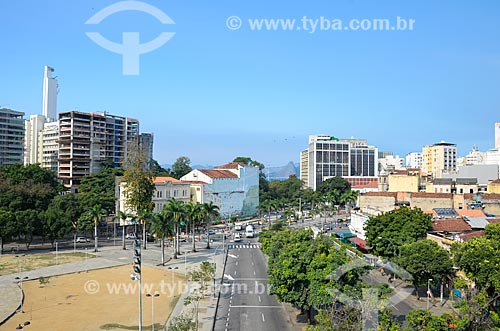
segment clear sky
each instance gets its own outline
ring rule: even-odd
[[[458,144],[459,155],[464,155],[476,144],[482,151],[494,146],[494,122],[500,121],[500,1],[424,0],[323,0],[280,1],[258,0],[145,0],[172,18],[175,24],[164,24],[149,14],[137,11],[122,11],[109,16],[96,26],[84,23],[103,8],[118,2],[106,0],[0,0],[2,19],[0,30],[1,60],[0,105],[30,114],[41,113],[43,66],[49,65],[55,68],[59,83],[58,110],[102,111],[137,118],[141,121],[141,131],[155,133],[155,158],[161,163],[171,163],[180,155],[188,156],[194,164],[223,164],[238,156],[249,156],[269,166],[298,160],[300,151],[306,148],[308,134],[329,134],[342,138],[363,138],[383,151],[391,151],[402,156],[423,146],[444,140]],[[158,49],[140,56],[140,75],[123,75],[122,56],[98,46],[85,33],[98,32],[105,38],[121,44],[123,32],[140,32],[141,44],[154,39],[162,32],[175,32],[173,38]],[[303,16],[310,20],[340,19],[344,25],[353,19],[385,18],[394,23],[398,17],[415,20],[413,30],[397,31],[321,30],[302,25]],[[255,31],[248,19],[297,19],[293,31]],[[227,19],[234,15],[241,19],[241,28],[233,30],[237,21]]]

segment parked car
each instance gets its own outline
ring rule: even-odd
[[[127,234],[126,234],[125,238],[128,239],[137,239],[137,237],[135,233],[129,233]]]
[[[86,243],[90,242],[90,239],[89,238],[81,237],[77,237],[76,239],[76,243]]]
[[[210,230],[209,229],[207,233],[210,235],[215,235],[215,231],[211,229]]]

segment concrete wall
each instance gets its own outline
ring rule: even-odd
[[[366,193],[368,194],[363,194],[358,197],[358,205],[361,209],[366,208],[370,208],[377,209],[383,212],[389,211],[393,210],[395,205],[396,199],[396,194],[390,194],[392,193],[387,194],[379,193],[380,194],[372,193]]]
[[[419,192],[419,176],[409,176],[393,175],[389,175],[388,180],[388,192]]]

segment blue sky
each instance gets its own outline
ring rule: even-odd
[[[131,11],[116,13],[94,26],[85,25],[87,20],[102,9],[119,1],[97,0],[0,0],[2,23],[0,30],[2,77],[0,81],[0,105],[30,114],[41,113],[43,65],[55,67],[61,89],[58,98],[58,110],[103,111],[140,119],[142,131],[155,133],[155,158],[161,163],[171,163],[180,155],[188,156],[194,164],[222,164],[238,156],[249,156],[270,166],[298,160],[299,152],[307,147],[307,135],[324,133],[343,138],[363,138],[383,151],[391,151],[402,156],[425,145],[444,140],[458,144],[459,155],[464,155],[475,145],[484,150],[494,147],[494,122],[499,121],[500,97],[500,5],[499,1],[425,0],[314,0],[310,1],[218,0],[146,0],[175,20],[175,25],[164,25],[146,13]],[[300,20],[304,16],[313,19],[325,18],[342,20],[384,18],[394,21],[397,16],[416,20],[412,31],[251,31],[247,19],[280,18]],[[122,32],[141,32],[141,43],[154,39],[162,32],[175,32],[175,36],[163,46],[140,57],[140,74],[135,76],[122,75],[122,56],[103,49],[88,38],[85,32],[98,32],[111,41],[121,42]],[[226,20],[231,15],[239,16],[244,24],[237,30],[227,29]]]

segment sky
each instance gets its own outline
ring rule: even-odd
[[[476,145],[481,151],[494,147],[494,123],[500,120],[500,1],[428,0],[322,0],[280,1],[258,0],[145,0],[140,6],[148,5],[169,17],[171,24],[148,11],[133,10],[130,2],[102,0],[0,0],[2,19],[0,30],[1,59],[0,106],[22,111],[28,115],[42,113],[43,68],[46,64],[54,68],[59,84],[58,111],[106,112],[139,119],[142,132],[153,132],[155,136],[154,157],[161,164],[172,163],[180,156],[188,156],[194,164],[223,165],[238,156],[248,156],[269,166],[283,165],[291,161],[298,162],[300,152],[307,147],[308,134],[328,134],[338,137],[367,139],[369,144],[401,156],[442,140],[457,144],[458,153],[463,156]],[[162,46],[138,56],[138,71],[134,75],[124,72],[123,56],[100,46],[87,36],[87,32],[97,32],[104,38],[120,45],[123,32],[138,32],[140,44],[154,40],[163,32],[175,34]],[[407,23],[413,20],[413,28],[378,30],[360,28],[358,22],[374,25],[373,19],[388,19],[392,28],[399,18]],[[264,19],[295,20],[292,28],[258,29],[254,23]],[[121,10],[101,16],[100,24],[85,24],[107,7],[112,5]]]

